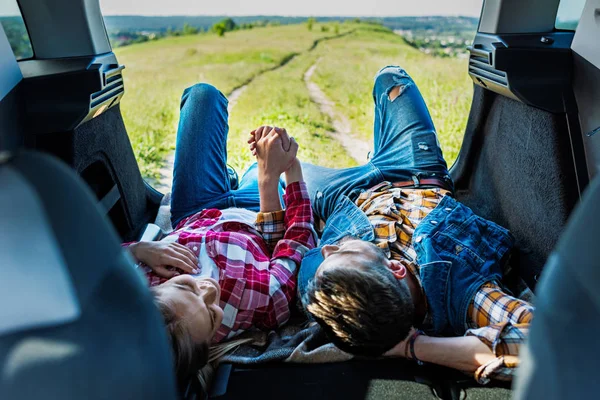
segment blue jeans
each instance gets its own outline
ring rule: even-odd
[[[317,215],[326,221],[339,203],[340,196],[345,195],[352,199],[362,190],[367,189],[383,181],[399,182],[434,176],[447,181],[449,188],[453,186],[437,137],[434,125],[426,105],[415,83],[404,70],[396,66],[389,66],[380,70],[375,77],[373,96],[375,107],[374,136],[374,151],[371,158],[365,165],[343,169],[334,169],[303,163],[304,176],[307,183],[314,209]],[[391,102],[388,94],[396,86],[401,86],[400,95]]]
[[[399,67],[389,66],[379,71],[375,78],[373,93],[375,105],[374,138],[374,151],[368,163],[362,166],[343,169],[334,169],[303,163],[304,176],[308,186],[315,213],[325,221],[334,210],[341,195],[350,196],[384,181],[405,181],[434,176],[448,181],[452,185],[430,114],[416,85],[407,73]],[[232,190],[226,168],[228,123],[227,100],[224,95],[211,85],[199,84],[185,90],[181,102],[181,113],[177,137],[171,207],[173,227],[182,219],[206,208],[219,208],[240,207],[255,211],[259,210],[259,199],[256,163],[241,178],[238,190]],[[391,102],[388,95],[396,85],[401,87],[400,95]]]
[[[243,176],[237,189],[232,190],[227,168],[228,102],[225,96],[213,86],[206,84],[198,84],[185,90],[181,102],[181,110],[176,145],[171,206],[171,220],[173,226],[186,217],[207,208],[225,209],[232,207],[245,208],[257,212],[260,207],[258,187],[258,173],[256,164],[252,165]],[[280,186],[280,196],[283,196],[283,182]]]

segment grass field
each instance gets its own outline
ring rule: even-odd
[[[339,32],[347,36],[322,41],[310,52],[315,40],[335,36],[332,30],[323,33],[318,24],[310,32],[305,25],[273,27],[231,32],[223,38],[208,34],[167,39],[123,48],[116,50],[119,61],[126,65],[126,94],[122,106],[123,115],[143,176],[150,178],[155,177],[165,156],[174,149],[180,95],[184,88],[198,82],[209,82],[226,94],[251,80],[230,115],[229,162],[240,171],[253,161],[245,148],[245,140],[250,130],[262,124],[272,124],[285,127],[301,144],[300,158],[334,168],[355,165],[355,161],[325,132],[332,129],[331,122],[310,99],[303,80],[305,71],[319,59],[319,63],[313,79],[337,106],[337,110],[349,116],[354,131],[367,140],[371,140],[373,111],[371,92],[373,75],[384,65],[395,64],[403,66],[417,82],[430,108],[447,160],[451,163],[457,155],[466,122],[472,91],[465,60],[433,58],[410,47],[397,35],[365,24],[342,24]],[[281,68],[272,69],[294,57]]]
[[[473,91],[472,82],[467,73],[467,60],[461,59],[437,58],[424,54],[405,44],[403,39],[397,35],[388,33],[359,30],[348,36],[323,43],[319,50],[322,57],[316,72],[314,80],[337,106],[341,110],[350,118],[354,132],[365,139],[372,140],[374,111],[372,94],[373,76],[383,67],[389,65],[399,65],[409,73],[419,88],[429,108],[443,148],[445,157],[449,164],[453,163],[460,149],[469,112]]]

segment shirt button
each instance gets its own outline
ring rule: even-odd
[[[196,246],[194,246],[193,249],[193,251],[198,251],[198,247]]]
[[[319,191],[318,191],[316,195],[317,198],[321,198],[323,197],[323,193]]]
[[[456,245],[455,250],[456,254],[459,254],[463,249],[464,248],[460,245]]]
[[[422,236],[418,236],[415,240],[416,243],[420,243],[421,242],[423,238]]]
[[[438,223],[438,222],[434,220],[433,220],[429,222],[432,224],[435,225],[439,224]]]

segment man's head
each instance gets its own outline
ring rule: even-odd
[[[314,317],[334,343],[341,349],[353,354],[368,356],[378,356],[389,350],[406,337],[413,324],[415,309],[408,285],[405,280],[407,270],[399,261],[387,259],[381,249],[369,242],[348,238],[340,241],[338,245],[324,246],[322,250],[324,260],[316,272],[314,279],[309,284],[303,302],[309,313]]]
[[[177,377],[180,385],[184,383],[202,367],[207,363],[210,343],[223,318],[223,311],[219,306],[220,288],[217,282],[211,279],[196,279],[188,275],[180,275],[152,289],[156,303],[163,317],[172,347]]]

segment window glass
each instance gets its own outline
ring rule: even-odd
[[[0,22],[9,41],[17,60],[19,60],[33,57],[33,51],[25,23],[22,17],[16,0],[9,0],[0,2]]]
[[[390,10],[380,2],[336,0],[316,2],[306,1],[295,2],[260,0],[239,3],[241,7],[231,8],[231,1],[201,2],[190,0],[169,1],[147,0],[100,0],[106,29],[119,64],[127,65],[125,76],[127,92],[121,103],[121,112],[143,176],[165,192],[170,191],[180,98],[183,90],[197,82],[209,82],[230,98],[229,131],[228,135],[229,163],[241,176],[254,159],[244,146],[248,132],[263,124],[276,124],[287,129],[303,147],[303,161],[334,168],[346,168],[361,164],[373,142],[373,78],[384,65],[401,65],[414,79],[429,108],[447,163],[451,165],[456,159],[462,144],[473,96],[473,82],[468,74],[469,56],[467,48],[476,36],[483,0],[435,1],[439,6],[433,10],[417,3],[430,3],[434,1],[416,1],[410,11],[420,16],[389,17]],[[318,16],[342,11],[354,17]],[[341,145],[350,137],[352,146]],[[225,17],[235,11],[241,16]]]
[[[556,29],[569,30],[576,30],[581,15],[586,2],[586,0],[561,0],[559,6],[555,25]]]

